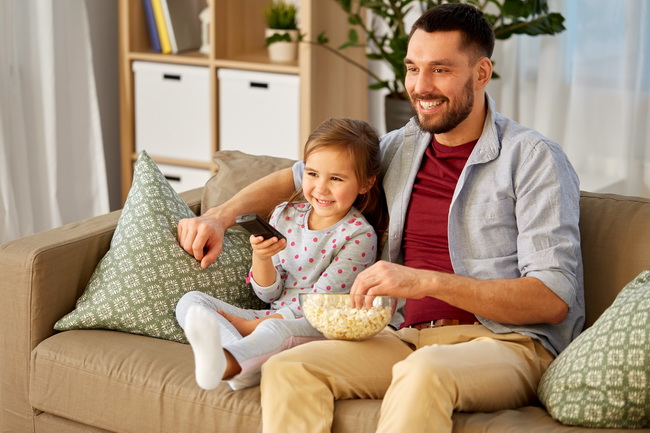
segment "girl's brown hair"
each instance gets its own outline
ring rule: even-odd
[[[360,185],[365,186],[374,175],[375,179],[373,184],[365,194],[359,194],[353,205],[359,210],[378,231],[381,229],[383,210],[383,196],[380,188],[381,178],[381,155],[378,136],[375,130],[367,123],[363,121],[344,118],[331,118],[319,125],[310,135],[305,145],[303,161],[306,161],[310,154],[326,148],[334,148],[347,150],[355,167],[355,174]],[[304,201],[302,187],[290,197],[289,202]]]

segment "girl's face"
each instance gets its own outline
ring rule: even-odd
[[[305,162],[305,169],[303,177],[303,192],[306,199],[311,205],[313,209],[309,221],[309,228],[313,230],[326,229],[343,218],[352,206],[358,195],[367,192],[371,186],[372,182],[367,185],[361,185],[356,176],[353,162],[348,152],[340,148],[318,149],[309,155]]]

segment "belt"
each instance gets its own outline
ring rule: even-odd
[[[448,326],[465,325],[477,325],[481,323],[477,321],[463,321],[456,319],[439,319],[434,321],[421,322],[408,326],[409,328],[413,328],[418,330]]]

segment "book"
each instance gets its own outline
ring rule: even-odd
[[[171,51],[172,54],[178,54],[178,48],[176,42],[175,36],[170,17],[168,5],[167,0],[161,0],[161,3],[164,20],[169,39]]]
[[[145,17],[149,34],[152,47],[152,51],[157,52],[161,52],[160,40],[159,37],[156,23],[152,5],[151,0],[142,0],[143,6],[145,13]]]
[[[166,11],[167,23],[171,46],[174,53],[199,49],[202,43],[201,32],[201,23],[199,17],[203,4],[201,1],[193,0],[162,0],[163,6],[163,11]]]
[[[168,54],[172,53],[172,51],[166,24],[163,11],[162,4],[161,0],[151,0],[153,10],[156,24],[160,40],[161,50],[162,54]]]

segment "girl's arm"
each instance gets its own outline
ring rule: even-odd
[[[271,286],[277,280],[278,273],[271,258],[286,247],[286,240],[279,240],[272,238],[265,240],[260,236],[251,236],[250,241],[253,248],[251,272],[253,280],[260,286],[265,287]]]
[[[276,267],[273,263],[273,256],[286,248],[287,244],[287,239],[276,240],[276,238],[272,238],[265,240],[260,236],[259,237],[251,236],[250,241],[253,249],[250,282],[258,298],[267,303],[271,303],[279,298],[282,292],[284,286],[283,281],[284,271]],[[276,225],[276,220],[283,207],[278,206],[271,217],[269,222],[274,228]]]

